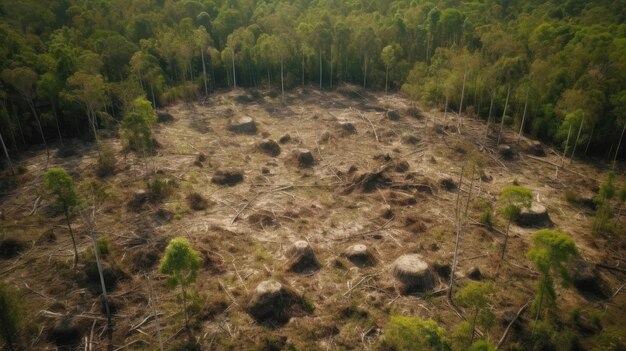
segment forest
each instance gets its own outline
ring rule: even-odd
[[[0,0],[0,350],[191,350],[371,350],[496,351],[626,350],[626,88],[626,0]]]
[[[509,125],[562,148],[570,131],[583,153],[609,160],[622,155],[617,148],[626,122],[626,27],[623,1],[441,1],[195,1],[51,1],[5,0],[0,7],[1,130],[5,145],[12,153],[31,145],[76,136],[88,137],[87,130],[114,127],[135,97],[146,96],[155,107],[202,97],[225,87],[263,87],[281,90],[308,85],[330,90],[342,83],[354,83],[368,89],[401,91],[421,103]]]

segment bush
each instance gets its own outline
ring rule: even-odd
[[[450,344],[444,334],[444,329],[438,326],[436,322],[432,320],[423,320],[418,317],[397,316],[392,316],[384,331],[384,336],[383,343],[386,349],[391,349],[399,351],[406,350],[429,350],[446,351],[451,350]]]
[[[490,228],[493,226],[493,208],[492,203],[484,199],[480,199],[478,203],[478,208],[479,208],[481,212],[480,213],[479,222],[485,225]]]
[[[149,196],[152,201],[157,201],[162,200],[170,196],[173,192],[173,186],[172,182],[168,179],[157,177],[152,179],[147,182],[147,188],[149,192]]]
[[[4,283],[0,281],[0,339],[4,341],[7,345],[9,350],[12,350],[19,337],[18,333],[20,324],[21,308],[17,293]]]
[[[96,175],[101,178],[106,177],[115,173],[116,159],[113,151],[108,145],[104,144],[100,144],[99,149],[99,155],[97,160],[96,169]]]

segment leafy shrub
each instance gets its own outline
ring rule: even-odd
[[[450,344],[444,333],[444,329],[438,326],[436,322],[432,320],[423,320],[418,317],[412,317],[396,315],[392,316],[384,331],[384,337],[383,341],[385,348],[399,351],[408,350],[429,350],[446,351],[451,350]]]
[[[17,293],[4,283],[5,282],[0,281],[0,339],[5,342],[9,350],[13,350],[13,346],[18,340],[19,336],[20,324],[21,308]]]
[[[116,158],[112,148],[105,144],[100,144],[99,149],[99,155],[97,160],[96,169],[96,175],[101,178],[106,177],[115,173],[116,163]]]
[[[168,179],[160,177],[157,177],[152,179],[147,182],[147,187],[149,192],[149,196],[152,201],[157,201],[162,200],[170,196],[173,192],[174,188],[172,182]]]

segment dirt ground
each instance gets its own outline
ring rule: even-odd
[[[556,172],[562,156],[545,145],[546,157],[532,157],[525,150],[533,142],[506,128],[502,143],[511,146],[515,158],[506,161],[496,150],[496,131],[485,139],[486,123],[463,116],[459,135],[456,114],[422,110],[400,95],[365,92],[349,86],[332,92],[302,89],[287,93],[284,102],[276,95],[241,90],[215,94],[202,103],[175,105],[163,110],[175,118],[155,126],[154,131],[159,147],[155,156],[143,157],[123,153],[119,138],[104,139],[117,155],[117,173],[95,183],[108,196],[97,209],[96,231],[110,245],[105,260],[118,282],[109,293],[115,306],[113,338],[114,349],[154,350],[159,346],[158,328],[166,348],[186,338],[177,291],[169,289],[157,266],[169,239],[180,236],[187,238],[203,258],[191,310],[193,335],[205,349],[284,349],[293,344],[297,349],[368,349],[377,343],[390,314],[417,315],[435,320],[449,331],[463,318],[445,299],[448,277],[436,275],[432,293],[401,295],[389,269],[397,256],[419,252],[431,266],[451,264],[455,238],[455,205],[460,191],[462,208],[469,208],[460,241],[457,285],[462,286],[470,281],[465,272],[478,266],[484,279],[497,288],[489,303],[499,320],[487,336],[496,344],[507,324],[500,323],[503,312],[515,312],[533,296],[538,275],[525,255],[534,229],[512,226],[505,260],[499,265],[499,250],[507,222],[493,211],[495,229],[479,224],[481,199],[498,207],[498,193],[505,185],[518,184],[533,190],[534,202],[545,205],[555,228],[573,236],[584,261],[622,268],[626,258],[624,240],[591,235],[591,209],[569,203],[564,196],[566,190],[591,199],[608,172],[606,168],[567,159],[564,168]],[[15,257],[0,259],[0,278],[21,290],[26,302],[26,343],[32,349],[54,349],[52,328],[64,319],[77,328],[82,345],[91,339],[99,350],[106,342],[105,320],[99,298],[85,277],[85,264],[93,255],[80,214],[73,221],[81,255],[77,268],[72,268],[72,245],[63,216],[53,210],[42,186],[46,162],[45,151],[28,153],[18,188],[0,201],[0,234],[24,243],[24,249]],[[274,278],[301,296],[311,309],[278,326],[256,323],[245,310],[258,282]],[[575,306],[581,307],[585,316],[601,314],[604,327],[624,325],[624,291],[612,296],[623,285],[624,271],[600,270],[610,297],[602,299],[583,295],[574,288],[557,288],[559,307],[564,320]],[[64,158],[53,156],[48,166],[66,167],[86,198],[95,175],[97,152],[90,144],[77,144],[78,154]],[[316,272],[301,274],[288,271],[287,251],[296,240],[308,240],[321,266]],[[148,201],[140,207],[128,206],[134,192],[156,177],[167,183],[172,193],[161,201]],[[343,255],[349,245],[365,244],[376,260],[373,266],[357,267]],[[232,186],[214,184],[211,179],[217,170],[243,171],[243,181]],[[253,134],[235,134],[227,128],[241,117],[252,117],[258,130]],[[261,152],[258,144],[264,139],[281,140],[278,157]],[[312,153],[315,165],[300,169],[293,153],[305,149]],[[191,209],[186,197],[195,192],[207,200],[203,210]],[[445,178],[458,185],[462,167],[466,170],[460,189],[446,190],[441,184]],[[481,166],[482,175],[468,171],[473,163]],[[469,191],[473,201],[465,205]],[[351,122],[356,133],[345,126]]]

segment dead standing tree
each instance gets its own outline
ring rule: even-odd
[[[87,233],[87,235],[92,243],[94,255],[98,271],[102,292],[102,299],[107,318],[107,333],[108,343],[107,350],[113,350],[112,337],[112,321],[111,314],[103,272],[96,237],[96,207],[94,204],[90,209],[86,209],[81,213]]]

